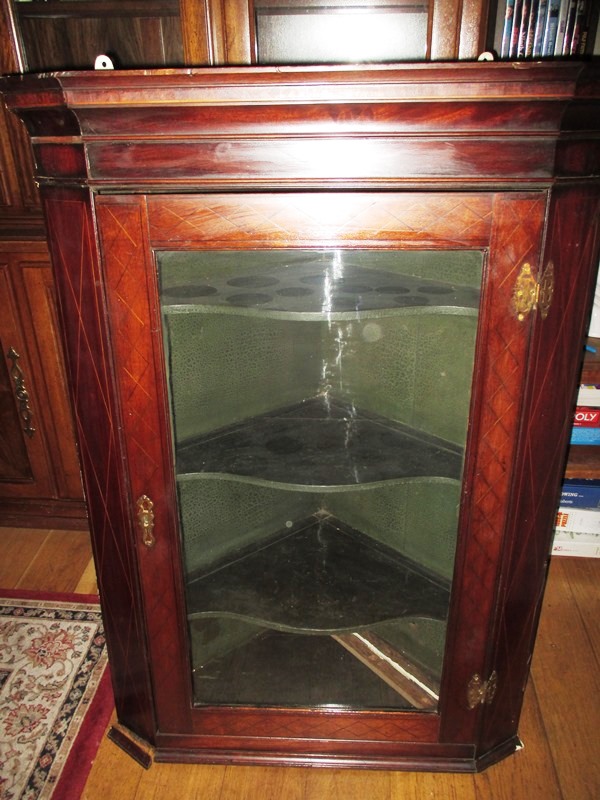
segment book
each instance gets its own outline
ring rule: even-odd
[[[510,55],[510,49],[513,25],[514,9],[515,0],[506,0],[506,6],[503,30],[501,44],[501,58],[508,58]]]
[[[558,26],[558,21],[561,4],[561,0],[548,0],[548,4],[544,32],[542,51],[542,56],[550,56],[554,55],[554,50],[556,41]]]
[[[569,15],[571,6],[576,0],[561,0],[558,19],[556,40],[554,50],[554,56],[562,56],[564,53],[565,37],[567,26],[567,22]],[[568,48],[566,52],[568,53]]]
[[[530,17],[531,19],[532,4],[531,0],[522,0],[521,18],[518,36],[517,51],[517,58],[524,58],[526,55],[526,49],[529,25]]]
[[[582,384],[579,388],[577,396],[577,407],[600,407],[600,385],[590,384]]]
[[[600,558],[600,536],[598,542],[579,541],[578,539],[566,540],[555,537],[551,551],[554,556],[563,556],[596,558]]]
[[[509,53],[509,58],[517,58],[518,54],[519,38],[523,7],[523,0],[514,0],[513,20]]]
[[[600,428],[581,427],[579,428],[573,427],[571,434],[570,443],[573,445],[591,445],[600,446]]]
[[[556,517],[555,530],[556,532],[584,534],[600,537],[600,510],[596,509],[584,509],[572,507],[563,507],[558,509]]]
[[[589,22],[590,4],[591,0],[578,0],[576,10],[574,24],[574,28],[570,45],[570,55],[574,56],[585,53],[585,49],[587,37],[587,31]]]
[[[565,24],[565,33],[563,45],[562,55],[566,56],[571,54],[571,50],[573,43],[573,39],[575,32],[575,27],[579,2],[579,0],[570,0],[569,2]]]
[[[572,508],[589,509],[600,509],[600,480],[592,479],[566,479],[563,483],[561,490],[561,495],[559,503],[560,509],[564,509],[568,510]]]
[[[600,408],[596,407],[588,407],[578,406],[575,411],[571,434],[571,444],[591,444],[600,445]]]
[[[575,410],[573,421],[573,427],[586,427],[591,428],[600,427],[600,408],[596,407],[592,407],[578,406]]]
[[[527,29],[525,48],[525,58],[531,58],[533,54],[534,42],[537,18],[538,18],[539,0],[531,0],[531,6]]]
[[[536,58],[541,56],[543,47],[544,33],[548,9],[548,0],[539,0],[534,33],[532,56]]]

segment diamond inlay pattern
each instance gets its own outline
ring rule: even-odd
[[[150,299],[155,292],[143,234],[144,209],[143,200],[136,199],[127,203],[99,203],[98,210],[102,239],[117,381],[124,413],[123,422],[131,485],[130,503],[133,509],[137,496],[148,495],[154,503],[156,545],[150,550],[140,544],[141,532],[136,526],[133,531],[140,559],[145,615],[150,633],[149,644],[152,655],[153,679],[156,690],[155,701],[159,717],[181,731],[186,663],[185,656],[186,648],[177,634],[179,615],[170,565],[175,536],[168,493],[171,483],[165,475],[161,428],[161,412],[154,368],[153,312]],[[178,701],[172,702],[174,688],[179,693]]]
[[[202,714],[200,726],[201,734],[208,736],[237,736],[278,737],[298,739],[332,739],[353,741],[360,740],[400,742],[405,741],[435,741],[434,737],[437,732],[437,717],[431,717],[425,720],[421,717],[404,712],[375,714],[346,714],[342,712],[334,714],[304,713],[278,713],[267,715],[256,712],[246,713],[241,710],[230,713],[214,714]]]
[[[528,480],[520,483],[516,501],[515,522],[518,539],[512,549],[502,600],[506,606],[497,633],[498,645],[497,668],[502,677],[498,699],[487,710],[485,724],[487,740],[482,741],[482,749],[493,747],[510,728],[520,711],[549,553],[560,479],[563,470],[565,449],[569,434],[572,405],[572,388],[577,378],[578,363],[571,355],[582,340],[586,315],[586,303],[592,283],[589,266],[594,263],[593,254],[598,232],[595,226],[582,227],[583,215],[577,215],[577,201],[563,206],[559,200],[553,208],[554,222],[548,227],[553,233],[544,264],[553,261],[556,279],[553,301],[547,319],[538,318],[533,342],[530,368],[532,390],[524,410],[523,454],[521,465]],[[549,436],[548,431],[562,430],[558,435]],[[542,462],[543,470],[531,467]]]
[[[51,236],[50,241],[62,312],[69,323],[65,327],[75,414],[86,483],[86,493],[93,531],[93,540],[111,667],[121,678],[116,686],[116,699],[123,721],[133,726],[143,735],[151,736],[153,732],[152,711],[148,687],[139,666],[145,659],[142,624],[136,611],[135,558],[128,536],[128,512],[123,499],[124,476],[119,452],[117,415],[113,404],[110,363],[107,351],[104,324],[105,315],[100,287],[101,281],[87,194],[74,191],[66,198],[46,199],[46,210],[50,223]],[[133,613],[123,614],[123,608],[133,609]]]
[[[457,611],[461,621],[457,640],[453,642],[454,662],[452,680],[453,686],[465,686],[464,694],[455,693],[447,696],[445,723],[448,731],[464,726],[461,731],[450,735],[464,741],[474,734],[478,714],[464,715],[467,685],[473,673],[486,674],[485,658],[491,633],[490,626],[504,538],[520,418],[529,334],[531,320],[519,322],[511,310],[511,299],[515,280],[523,263],[529,261],[537,272],[545,196],[499,196],[494,207],[495,221],[490,244],[490,262],[487,286],[488,304],[485,343],[481,361],[477,366],[483,389],[475,458],[475,475],[468,522],[469,532],[459,583],[454,587],[458,595]]]
[[[285,195],[256,195],[200,197],[174,197],[167,205],[157,198],[149,198],[151,239],[156,243],[180,242],[217,244],[229,241],[257,246],[262,243],[289,247],[310,241],[314,244],[335,239],[345,243],[355,241],[402,241],[406,244],[441,243],[474,246],[487,244],[491,218],[491,195],[474,195],[375,195],[366,193],[359,195],[327,194]]]

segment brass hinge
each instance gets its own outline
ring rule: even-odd
[[[515,283],[512,300],[513,308],[519,321],[523,320],[534,310],[538,309],[543,320],[547,317],[551,305],[554,289],[554,265],[550,260],[539,281],[535,279],[530,263],[524,263]]]
[[[467,689],[467,701],[469,709],[473,709],[478,705],[487,704],[491,704],[496,693],[498,678],[496,671],[493,671],[489,676],[488,680],[484,681],[479,674],[475,673],[469,682]]]

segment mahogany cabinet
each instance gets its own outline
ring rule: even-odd
[[[8,106],[24,120],[32,140],[59,297],[118,717],[113,736],[141,757],[145,741],[159,760],[480,770],[514,751],[550,551],[583,339],[599,255],[599,109],[597,70],[577,63],[304,68],[225,68],[29,76],[3,80]]]

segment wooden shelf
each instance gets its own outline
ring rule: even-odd
[[[309,634],[350,633],[365,627],[400,618],[422,616],[443,621],[447,615],[449,588],[441,579],[393,550],[331,517],[321,518],[317,515],[299,524],[293,532],[281,531],[270,541],[264,542],[216,570],[189,582],[186,587],[189,619],[226,616],[244,620],[270,629]]]
[[[113,0],[105,0],[101,3],[96,0],[76,0],[75,2],[67,0],[60,2],[52,1],[41,3],[16,3],[15,8],[20,18],[63,18],[106,17],[150,17],[179,16],[179,0]]]
[[[572,445],[569,451],[567,465],[565,473],[565,478],[596,479],[600,478],[600,446],[590,445]]]
[[[586,350],[583,362],[580,382],[584,384],[591,384],[600,383],[600,338],[589,338],[587,341],[588,346],[595,349],[595,352]]]
[[[281,484],[310,486],[317,488],[358,485],[415,477],[427,477],[460,480],[463,453],[460,447],[438,437],[334,401],[325,402],[322,398],[313,398],[298,404],[271,412],[196,439],[179,446],[177,456],[178,476],[192,476],[199,473],[212,473],[245,476]]]

